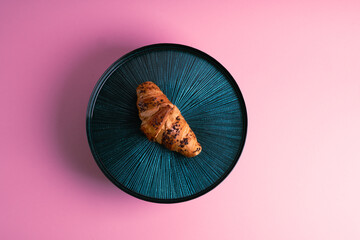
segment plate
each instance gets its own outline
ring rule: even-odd
[[[122,190],[140,199],[160,203],[172,203],[186,201],[200,196],[210,191],[226,178],[237,162],[244,146],[247,129],[247,114],[244,100],[238,85],[228,71],[217,61],[204,52],[188,46],[176,44],[155,44],[139,48],[123,56],[109,67],[98,81],[92,93],[88,106],[86,124],[88,141],[95,160],[99,167],[109,180]],[[138,115],[136,89],[138,85],[146,81],[151,81],[158,85],[171,102],[177,106],[195,134],[203,149],[197,157],[187,158],[178,153],[170,151],[158,143],[148,141],[144,134],[140,130],[141,122]]]

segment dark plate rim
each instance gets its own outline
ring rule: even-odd
[[[246,140],[248,124],[247,110],[243,96],[239,87],[235,80],[226,68],[215,59],[209,55],[193,47],[180,44],[170,43],[158,43],[144,46],[131,51],[118,59],[104,72],[97,82],[91,94],[87,109],[86,120],[86,130],[88,142],[95,161],[103,173],[112,183],[125,192],[137,198],[147,201],[157,203],[176,203],[188,201],[199,197],[210,191],[220,184],[230,173],[234,168],[238,161],[244,148]],[[199,192],[189,196],[180,198],[170,199],[153,198],[140,194],[129,189],[114,178],[103,165],[96,151],[92,141],[90,121],[92,117],[95,104],[99,93],[108,78],[121,64],[125,62],[130,58],[142,52],[157,49],[174,49],[186,51],[205,59],[218,68],[226,77],[232,85],[238,96],[241,107],[243,111],[243,127],[244,135],[239,147],[238,152],[233,162],[225,173],[216,181],[213,184]]]

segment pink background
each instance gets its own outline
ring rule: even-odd
[[[45,1],[0,1],[0,151],[0,239],[180,239],[319,240],[360,239],[360,1],[159,1]],[[96,166],[88,147],[85,132],[85,113],[90,94],[95,83],[108,66],[125,53],[141,46],[161,42],[180,43],[198,48],[214,57],[226,67],[238,82],[247,104],[249,119],[248,137],[242,156],[229,177],[210,193],[189,202],[168,205],[149,203],[127,195],[110,183]]]

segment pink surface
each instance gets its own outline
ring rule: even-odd
[[[360,1],[206,1],[117,1],[37,1],[2,1],[0,11],[0,147],[1,151],[0,172],[0,239],[235,239],[265,240],[360,239]],[[88,148],[85,132],[85,113],[90,94],[95,83],[108,66],[123,54],[140,46],[161,42],[181,43],[201,49],[219,60],[232,74],[241,88],[248,108],[249,122],[248,136],[244,151],[237,165],[228,178],[210,193],[189,202],[169,205],[155,204],[136,199],[124,193],[107,180],[97,167]]]

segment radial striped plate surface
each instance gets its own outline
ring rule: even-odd
[[[244,146],[247,128],[247,116],[244,100],[237,84],[228,71],[218,61],[201,51],[187,46],[175,44],[154,44],[137,49],[122,57],[107,69],[94,88],[89,104],[87,114],[87,132],[89,144],[94,157],[98,165],[105,175],[117,186],[126,192],[141,199],[161,203],[171,203],[185,201],[198,197],[216,187],[230,172],[234,167],[239,158]],[[137,86],[146,81],[151,81],[158,85],[171,102],[177,106],[195,134],[203,149],[197,157],[187,158],[175,152],[170,151],[157,143],[148,141],[144,134],[140,130],[141,122],[138,115],[136,90]]]

